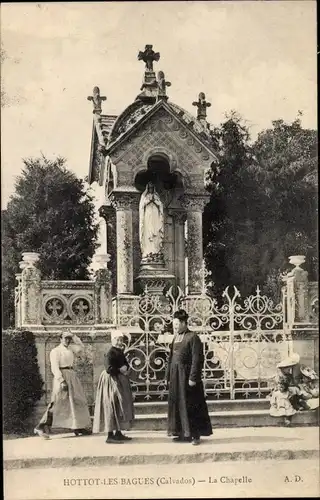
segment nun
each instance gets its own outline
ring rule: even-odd
[[[104,357],[104,369],[101,374],[99,379],[96,396],[93,425],[93,433],[105,432],[106,436],[106,443],[120,443],[131,440],[131,438],[123,434],[121,430],[129,430],[134,419],[134,410],[132,393],[128,376],[129,370],[129,364],[124,353],[124,336],[121,331],[117,330],[111,333],[111,344],[108,344]]]

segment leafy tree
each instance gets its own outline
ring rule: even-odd
[[[3,311],[5,327],[13,324],[15,274],[19,271],[19,263],[23,251],[34,251],[40,253],[40,266],[44,279],[88,279],[88,266],[96,248],[97,228],[92,197],[85,190],[83,181],[76,178],[74,174],[67,170],[65,159],[58,157],[54,162],[43,157],[37,158],[25,159],[23,172],[16,182],[15,192],[9,202],[6,210],[2,212],[3,233],[2,244],[3,298]]]
[[[303,129],[298,118],[291,125],[279,120],[272,122],[273,128],[260,133],[256,141],[251,145],[248,130],[239,116],[233,112],[220,127],[213,130],[213,137],[218,146],[219,156],[219,163],[213,166],[208,175],[208,189],[211,194],[210,201],[204,213],[204,244],[207,266],[211,271],[217,294],[220,295],[225,286],[235,284],[244,296],[252,293],[257,285],[263,286],[263,291],[278,301],[281,287],[280,275],[288,266],[288,256],[295,254],[303,254],[307,256],[307,264],[310,280],[317,278],[317,234],[316,230],[317,206],[317,137],[315,131]]]
[[[212,273],[212,278],[215,285],[215,291],[219,297],[227,285],[236,285],[244,295],[249,293],[256,282],[251,279],[256,273],[257,256],[252,255],[257,251],[255,246],[257,226],[257,218],[256,207],[259,201],[259,196],[255,179],[250,172],[250,166],[252,162],[251,148],[249,142],[250,136],[247,128],[236,113],[232,112],[221,126],[212,130],[212,135],[218,149],[219,163],[214,165],[208,174],[208,189],[211,194],[210,202],[206,207],[204,213],[204,240],[205,258],[208,268]]]
[[[303,129],[299,117],[290,124],[278,119],[272,122],[273,128],[260,133],[253,146],[253,152],[255,160],[253,171],[263,192],[263,200],[265,215],[263,229],[260,238],[260,245],[265,247],[264,273],[269,278],[276,270],[281,271],[286,267],[288,256],[295,254],[301,254],[306,255],[306,268],[309,272],[309,280],[316,280],[318,273],[317,224],[317,132],[313,130]]]

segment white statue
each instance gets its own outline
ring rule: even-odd
[[[142,259],[152,255],[154,256],[162,253],[164,233],[164,224],[163,205],[153,183],[149,182],[146,187],[146,188],[141,197],[139,208],[139,226],[140,244],[142,255]]]

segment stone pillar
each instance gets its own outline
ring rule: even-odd
[[[22,261],[18,264],[22,270],[21,277],[21,327],[32,326],[41,326],[41,273],[37,266],[40,256],[38,253],[30,252],[24,252],[22,255]]]
[[[188,244],[187,248],[188,264],[188,294],[199,294],[202,290],[202,281],[200,276],[203,265],[203,244],[202,221],[202,215],[204,207],[210,197],[203,195],[189,195],[185,194],[182,201],[187,213],[187,236]]]
[[[185,292],[185,227],[184,225],[187,217],[185,212],[180,211],[173,212],[175,224],[175,274],[177,278],[177,284],[179,285],[183,292]]]
[[[134,208],[134,204],[138,202],[138,199],[134,193],[129,193],[113,192],[110,198],[112,205],[116,210],[117,243],[117,294],[133,294],[133,245],[132,222],[132,209]]]
[[[14,317],[15,323],[15,327],[19,329],[22,325],[22,288],[21,281],[22,277],[21,273],[17,273],[16,275],[17,285],[15,288],[15,319]]]
[[[298,256],[290,256],[289,259],[290,264],[292,264],[296,267],[286,276],[287,287],[288,305],[290,309],[287,316],[291,319],[292,323],[308,323],[309,321],[308,287],[308,272],[304,270],[299,266],[305,262],[305,256],[296,255]]]
[[[94,289],[95,293],[95,325],[104,325],[112,323],[112,309],[111,272],[107,268],[109,257],[109,255],[106,259],[104,255],[96,256],[96,261],[97,261],[100,256],[100,267],[95,271],[95,285]]]
[[[105,206],[101,206],[99,210],[99,221],[98,238],[98,242],[99,246],[95,252],[90,267],[91,271],[94,273],[100,269],[105,269],[107,264],[110,260],[110,256],[107,252],[107,219],[106,221],[107,213],[107,208],[109,208]]]

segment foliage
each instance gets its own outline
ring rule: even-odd
[[[271,269],[283,268],[287,261],[288,256],[296,254],[306,255],[306,268],[309,272],[309,280],[316,280],[318,275],[317,228],[317,134],[315,130],[302,129],[300,119],[296,119],[292,124],[288,124],[281,120],[272,122],[273,128],[260,133],[253,147],[255,162],[253,166],[253,172],[261,188],[263,200],[263,208],[266,215],[264,221],[262,238],[267,254],[267,262]]]
[[[40,399],[43,394],[43,382],[39,370],[34,336],[32,332],[17,330],[2,331],[2,339],[3,355],[2,359],[3,367],[3,425],[5,433],[13,433],[23,431],[27,429],[27,419],[31,414],[36,403]]]
[[[31,251],[40,253],[40,268],[44,279],[88,279],[88,266],[96,248],[97,228],[92,197],[86,192],[83,181],[78,179],[72,172],[68,171],[65,165],[65,159],[59,157],[52,162],[43,156],[39,158],[23,159],[24,167],[22,174],[17,180],[14,194],[9,202],[6,210],[2,212],[3,235],[2,247],[3,296],[4,325],[12,325],[13,313],[13,292],[15,281],[15,275],[19,270],[19,264],[22,252]]]
[[[299,118],[289,125],[280,120],[274,121],[272,129],[261,132],[254,144],[250,143],[249,133],[241,118],[233,112],[220,127],[214,129],[212,134],[218,149],[219,161],[213,166],[208,174],[208,189],[211,195],[204,213],[204,244],[206,264],[212,275],[216,290],[220,294],[227,285],[235,284],[244,296],[252,293],[258,284],[277,301],[281,285],[281,275],[288,266],[288,255],[303,254],[307,257],[309,280],[317,279],[317,237],[316,228],[317,206],[316,166],[317,150],[317,137],[315,131],[302,129]]]

